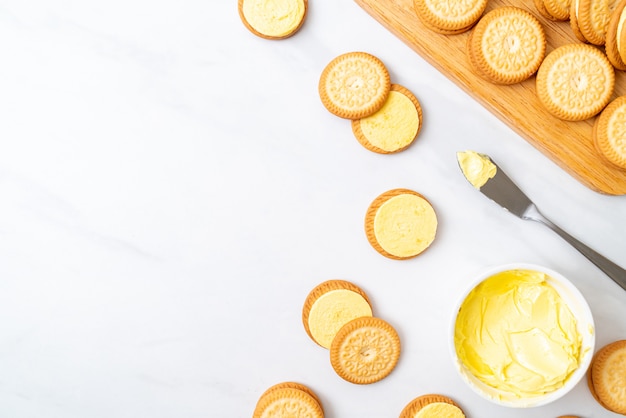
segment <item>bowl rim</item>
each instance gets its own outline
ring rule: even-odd
[[[596,342],[596,333],[595,324],[591,310],[585,297],[575,285],[564,275],[557,271],[539,264],[523,262],[510,263],[494,265],[484,268],[476,274],[460,295],[455,303],[449,329],[449,347],[454,367],[461,378],[477,395],[498,405],[516,408],[526,408],[542,406],[557,400],[572,390],[586,374],[591,362],[594,353]],[[468,371],[458,358],[456,351],[455,338],[456,321],[460,307],[473,289],[488,278],[498,273],[511,270],[531,270],[545,273],[551,281],[555,282],[564,289],[555,288],[560,296],[564,298],[570,309],[576,314],[577,326],[582,338],[582,355],[579,366],[570,376],[563,386],[550,393],[530,398],[506,399],[499,398],[495,389],[493,394],[488,394],[483,388],[491,388],[479,380]],[[574,301],[577,305],[575,310],[571,305]],[[565,289],[569,294],[563,294]]]

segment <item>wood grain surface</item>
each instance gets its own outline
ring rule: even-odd
[[[536,96],[534,76],[519,84],[506,86],[493,84],[482,79],[473,72],[467,59],[465,47],[469,32],[457,35],[441,35],[425,27],[416,16],[412,0],[355,0],[358,5],[431,64],[479,102],[530,143],[584,185],[597,192],[610,195],[626,195],[626,171],[618,168],[603,160],[593,146],[592,129],[595,118],[577,122],[569,122],[558,119],[546,111]],[[568,21],[556,22],[545,19],[537,12],[532,1],[489,0],[486,12],[495,8],[507,5],[514,5],[530,11],[543,23],[547,38],[546,54],[562,44],[581,42],[575,38]],[[626,93],[626,73],[616,70],[616,86],[613,98]]]

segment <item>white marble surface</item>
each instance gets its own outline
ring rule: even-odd
[[[328,417],[396,417],[407,402],[422,393],[439,392],[457,399],[470,417],[553,417],[568,413],[587,418],[614,416],[597,405],[583,382],[557,403],[531,410],[506,409],[480,399],[461,382],[449,359],[447,333],[454,303],[473,275],[488,266],[516,261],[538,263],[567,274],[586,296],[596,320],[598,345],[626,337],[626,293],[546,227],[515,218],[472,189],[461,176],[454,159],[456,150],[472,149],[492,155],[551,219],[608,257],[626,267],[626,197],[602,196],[580,184],[466,95],[349,0],[311,1],[306,23],[296,36],[277,43],[252,36],[240,22],[235,0],[120,0],[98,1],[1,0],[0,7],[0,416],[4,418],[249,417],[262,390],[282,380],[305,382],[320,395]],[[316,92],[320,70],[335,56],[351,50],[365,50],[384,60],[394,81],[408,87],[422,102],[425,126],[416,144],[400,154],[383,156],[367,151],[353,138],[349,123],[325,111]],[[404,347],[398,366],[387,379],[364,387],[342,381],[329,366],[328,352],[310,341],[301,324],[301,307],[310,288],[333,277],[359,283],[371,297],[376,314],[396,326]],[[431,199],[441,220],[437,240],[423,256],[402,262],[385,259],[369,246],[362,227],[366,206],[380,193],[395,186],[415,189]]]

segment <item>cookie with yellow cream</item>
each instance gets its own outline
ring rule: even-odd
[[[400,339],[394,327],[382,319],[374,317],[359,317],[345,324],[337,333],[331,344],[330,353],[331,364],[336,373],[345,380],[357,384],[371,384],[383,379],[393,371],[399,359],[401,348]]]
[[[422,110],[418,99],[406,88],[397,84],[392,84],[387,99],[382,108],[370,116],[352,121],[352,130],[359,143],[369,150],[377,153],[386,154],[398,152],[408,148],[418,136],[422,126]]]
[[[367,210],[365,218],[365,231],[367,239],[374,249],[386,257],[399,260],[412,258],[420,254],[428,248],[435,239],[438,223],[436,214],[432,204],[422,195],[410,189],[397,188],[383,193],[374,199]]]
[[[283,39],[291,36],[299,30],[305,19],[308,8],[308,0],[238,0],[238,9],[239,15],[245,27],[257,36],[267,39]]]
[[[608,344],[603,347],[595,354],[588,372],[588,382],[591,392],[596,400],[605,408],[618,414],[626,415],[626,340],[619,340]]]
[[[323,282],[310,291],[305,300],[302,312],[302,320],[305,330],[311,339],[319,345],[325,348],[330,348],[333,339],[340,328],[348,322],[356,318],[365,316],[372,317],[372,308],[368,297],[362,289],[353,283],[343,280],[334,279]]]
[[[339,117],[352,120],[366,117],[376,113],[384,104],[391,88],[390,76],[385,64],[378,58],[366,52],[355,51],[342,54],[331,60],[324,68],[319,78],[318,90],[321,101],[328,111]]]
[[[461,408],[450,398],[446,396],[438,394],[425,394],[414,399],[404,407],[400,415],[400,418],[465,418],[465,415]]]

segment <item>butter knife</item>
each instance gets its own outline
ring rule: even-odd
[[[457,152],[457,160],[464,175],[471,184],[486,196],[511,213],[524,220],[531,220],[547,226],[575,248],[626,291],[626,270],[600,254],[570,235],[540,213],[536,206],[499,167],[489,156],[472,151]]]

